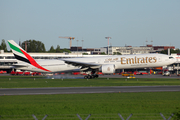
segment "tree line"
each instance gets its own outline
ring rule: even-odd
[[[60,49],[60,47],[58,44],[56,48],[55,49],[52,45],[48,51],[46,51],[44,43],[40,42],[42,41],[32,40],[27,40],[21,43],[18,44],[25,50],[26,48],[27,50],[27,52],[39,52],[43,53],[41,52],[57,53],[61,53],[66,52],[71,53],[71,51],[65,48],[64,49]],[[6,44],[4,39],[3,38],[0,46],[0,50],[4,50],[4,52],[8,52]]]
[[[170,53],[180,53],[180,49],[173,50],[175,49],[170,49]],[[168,54],[168,49],[166,50],[162,50],[161,53],[164,54]]]
[[[60,49],[60,47],[58,44],[56,48],[55,49],[52,45],[48,51],[46,51],[44,43],[40,42],[42,41],[32,40],[27,40],[25,41],[21,44],[20,42],[19,44],[25,51],[25,45],[27,45],[27,52],[42,52],[57,53],[61,53],[65,52],[70,53],[72,52],[68,49],[64,48],[65,49]],[[4,50],[4,52],[8,52],[5,40],[3,38],[0,45],[0,50]],[[171,53],[180,53],[180,49],[176,49],[176,50],[171,49],[170,52]],[[163,50],[159,53],[165,54],[168,54],[168,50]],[[116,54],[115,52],[112,54],[117,55],[121,55],[121,53],[117,52]]]

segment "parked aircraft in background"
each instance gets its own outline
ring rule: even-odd
[[[22,61],[21,63],[13,64],[13,66],[17,69],[29,71],[42,72],[50,73],[49,72],[55,73],[56,72],[77,71],[84,71],[88,73],[84,78],[90,78],[99,77],[96,73],[97,71],[101,71],[102,73],[107,74],[115,73],[116,68],[117,69],[127,69],[140,68],[157,67],[169,65],[177,61],[176,60],[176,59],[168,55],[160,54],[147,54],[127,55],[106,56],[99,57],[85,58],[72,58],[57,60],[35,60],[25,51],[17,44],[12,40],[8,40],[8,42],[16,59]]]

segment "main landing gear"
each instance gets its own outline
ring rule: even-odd
[[[100,76],[96,74],[91,74],[93,75],[86,75],[85,74],[84,79],[88,79],[97,78]]]
[[[89,70],[91,71],[86,71],[87,76],[86,74],[84,77],[84,79],[88,79],[97,78],[100,76],[96,73],[99,71],[95,70]]]

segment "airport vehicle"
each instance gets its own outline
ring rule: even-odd
[[[134,74],[132,73],[122,73],[122,76],[134,76]]]
[[[32,73],[30,72],[24,72],[24,75],[30,75]]]
[[[168,71],[167,71],[163,73],[163,76],[170,76],[170,72]]]
[[[147,75],[148,73],[147,72],[139,71],[140,72],[136,71],[135,70],[134,75]]]
[[[12,40],[8,40],[9,45],[11,48],[14,55],[17,60],[22,61],[12,65],[15,66],[13,67],[23,70],[39,72],[53,73],[57,72],[76,71],[83,71],[87,73],[88,74],[83,77],[86,78],[90,78],[99,77],[96,73],[100,71],[104,74],[114,74],[116,69],[124,69],[141,68],[154,67],[158,67],[168,65],[173,63],[176,62],[176,59],[168,55],[160,54],[147,54],[127,55],[118,55],[110,56],[112,55],[99,57],[84,58],[86,57],[80,58],[72,58],[57,60],[35,60],[25,51],[16,43]]]
[[[1,70],[0,69],[0,74],[6,74],[8,72]]]
[[[135,70],[134,75],[143,75],[141,72],[136,71]]]
[[[16,75],[16,72],[15,71],[11,71],[10,75],[11,74],[12,75]]]
[[[16,70],[18,71],[11,71],[10,75],[11,74],[12,75],[24,75],[24,72],[20,70]]]
[[[41,73],[37,72],[31,72],[25,71],[17,70],[15,71],[11,71],[11,73],[9,74],[14,75],[34,75],[32,76],[37,75],[43,75]]]

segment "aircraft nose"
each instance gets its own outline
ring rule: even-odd
[[[173,56],[172,63],[174,63],[178,60],[174,57]]]
[[[178,59],[176,58],[174,58],[174,63],[178,61]]]
[[[174,63],[178,60],[174,57],[169,57],[169,60],[172,65]]]

